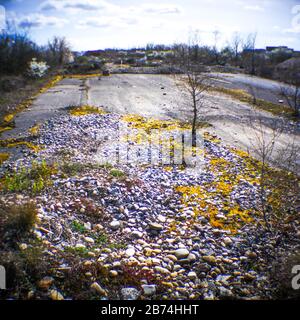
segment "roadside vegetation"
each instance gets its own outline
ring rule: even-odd
[[[245,90],[237,89],[232,89],[221,87],[217,87],[215,86],[210,88],[210,92],[218,92],[222,94],[225,94],[233,98],[251,105],[256,108],[261,110],[266,111],[278,116],[278,115],[286,117],[292,119],[297,119],[297,115],[295,113],[295,109],[290,107],[283,104],[277,104],[261,99],[254,97]]]
[[[9,173],[3,178],[2,184],[2,189],[11,192],[28,192],[33,194],[37,194],[41,192],[45,187],[50,187],[52,183],[51,176],[57,172],[57,169],[53,166],[48,165],[44,160],[40,163],[33,162],[30,168],[24,167],[20,167],[15,172]]]

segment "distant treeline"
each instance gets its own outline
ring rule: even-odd
[[[58,66],[63,64],[65,58],[70,51],[69,46],[65,38],[54,37],[46,46],[39,46],[33,41],[30,38],[26,32],[8,31],[4,31],[0,33],[0,75],[17,75],[24,74],[28,67],[29,62],[34,58],[47,62],[48,65],[52,67]]]
[[[206,65],[233,66],[242,69],[247,73],[264,77],[273,78],[277,65],[293,57],[300,57],[297,53],[283,49],[270,52],[256,49],[256,34],[249,34],[244,40],[239,33],[234,34],[232,38],[226,45],[221,48],[219,44],[219,32],[214,32],[215,38],[215,42],[213,46],[203,45],[198,39],[197,34],[192,34],[187,43],[177,43],[172,45],[156,44],[149,44],[144,47],[134,48],[129,50],[115,49],[110,49],[85,52],[86,56],[100,56],[106,58],[103,60],[117,59],[123,51],[130,52],[138,51],[147,53],[156,51],[160,52],[164,51],[169,53],[161,56],[165,63],[178,65],[188,57],[191,64],[198,65]],[[45,61],[50,67],[55,67],[63,65],[71,54],[70,47],[65,38],[61,38],[55,37],[44,46],[38,46],[29,36],[26,32],[11,30],[8,27],[8,31],[0,32],[0,74],[10,74],[17,75],[25,73],[29,62],[34,58],[41,61]]]

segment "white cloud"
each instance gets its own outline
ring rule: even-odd
[[[81,29],[84,28],[90,28],[88,27],[97,28],[110,28],[108,27],[122,28],[129,27],[127,26],[138,24],[139,20],[133,17],[129,17],[123,16],[124,17],[112,16],[103,16],[101,17],[89,17],[85,19],[81,19],[77,24],[76,27]]]
[[[49,27],[60,28],[64,27],[69,21],[65,19],[52,16],[47,16],[40,14],[34,13],[34,14],[23,16],[17,16],[17,15],[11,19],[18,27],[26,29],[37,28]]]
[[[182,12],[182,10],[180,6],[169,4],[160,4],[156,5],[150,4],[146,4],[141,6],[142,11],[146,13],[157,14],[178,14]]]
[[[243,7],[245,8],[243,9],[251,11],[263,12],[264,10],[264,8],[258,5],[247,5]]]
[[[80,28],[86,28],[90,27],[99,28],[105,28],[109,27],[113,25],[113,19],[107,18],[103,18],[92,17],[82,20],[79,21],[77,27]]]
[[[298,26],[297,26],[290,28],[284,29],[283,32],[284,33],[299,34],[300,32],[300,25]]]
[[[98,10],[91,10],[96,3],[94,0],[80,1],[80,3],[76,0],[71,2],[68,0],[61,1],[51,0],[44,4],[44,6],[50,6],[51,11],[53,3],[60,5],[62,10],[81,10],[81,12],[77,12],[76,16],[80,17],[79,22],[77,19],[76,22],[75,27],[82,29],[83,28],[87,29],[88,27],[104,29],[102,28],[125,28],[139,24],[144,28],[153,28],[163,23],[166,19],[166,15],[171,16],[181,13],[182,9],[178,6],[170,4],[144,4],[132,6],[116,6],[112,7],[104,1],[97,1],[97,9]],[[95,11],[95,14],[91,15],[92,11]]]
[[[66,11],[70,13],[77,13],[81,11],[87,11],[87,12],[103,10],[113,10],[119,7],[108,2],[104,0],[48,0],[43,2],[42,2],[39,8],[42,11]]]

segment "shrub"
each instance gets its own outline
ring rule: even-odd
[[[88,165],[76,162],[64,162],[61,166],[60,168],[63,174],[69,177],[70,176],[74,176],[85,171],[85,170],[91,166],[88,166]]]
[[[73,221],[71,224],[72,229],[77,232],[80,233],[86,233],[87,230],[86,229],[84,226],[84,225],[77,221]]]
[[[10,206],[2,204],[0,206],[0,230],[2,229],[1,233],[4,238],[8,234],[13,240],[17,236],[23,235],[29,232],[37,221],[37,212],[36,205],[31,202],[20,205],[16,205]]]
[[[21,251],[17,250],[6,251],[2,251],[0,257],[0,264],[5,267],[6,271],[7,291],[0,291],[0,299],[7,299],[13,297],[15,299],[28,299],[28,292],[34,289],[38,281],[50,271],[51,259],[45,257],[44,248],[40,241],[30,239],[27,248]]]
[[[112,169],[110,172],[110,173],[113,177],[117,177],[120,178],[125,176],[125,173],[123,171],[116,169]]]
[[[33,162],[31,168],[27,168],[23,167],[20,168],[16,171],[5,177],[3,184],[4,190],[12,192],[17,192],[28,191],[34,193],[34,194],[39,193],[46,187],[52,184],[51,177],[52,174],[56,173],[56,169],[54,165],[48,165],[45,160],[40,163]]]

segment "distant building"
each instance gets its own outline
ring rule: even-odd
[[[266,52],[266,50],[264,49],[254,49],[254,52],[258,54],[265,54]],[[253,49],[244,49],[243,52],[246,53],[252,53],[253,51]]]
[[[291,55],[294,51],[294,49],[289,48],[286,46],[267,46],[266,49],[267,52],[270,53],[278,53],[276,52],[291,53]]]

